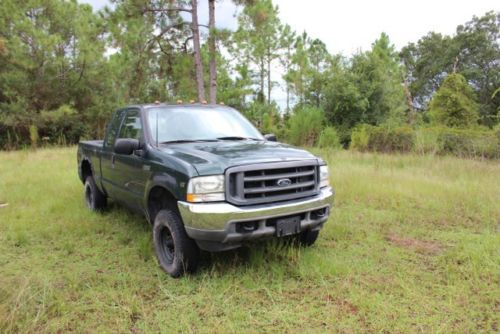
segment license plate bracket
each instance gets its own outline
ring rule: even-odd
[[[277,219],[276,222],[276,236],[279,237],[284,237],[290,235],[296,234],[300,232],[300,225],[301,217],[299,216],[292,216],[294,217],[289,217]]]

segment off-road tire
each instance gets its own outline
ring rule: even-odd
[[[85,182],[84,192],[85,200],[87,206],[90,210],[95,211],[102,211],[106,207],[107,203],[107,199],[105,195],[98,189],[96,184],[92,176],[87,176]]]
[[[153,231],[153,240],[157,259],[161,268],[171,276],[175,278],[180,277],[186,273],[191,273],[196,271],[199,258],[199,249],[194,240],[188,237],[181,219],[177,213],[172,210],[167,209],[163,209],[155,216]]]

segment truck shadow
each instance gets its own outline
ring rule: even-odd
[[[301,249],[294,239],[289,238],[285,239],[266,239],[246,244],[239,248],[221,252],[201,252],[200,266],[198,272],[208,274],[223,274],[244,268],[249,268],[250,270],[263,269],[285,263],[289,263]]]

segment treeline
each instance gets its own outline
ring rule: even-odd
[[[127,104],[158,101],[194,100],[221,101],[242,111],[265,132],[274,132],[281,138],[298,145],[349,146],[364,150],[375,149],[373,144],[361,145],[357,140],[363,132],[365,141],[404,127],[413,133],[431,127],[426,133],[458,133],[460,138],[468,138],[466,132],[486,133],[498,143],[500,60],[499,33],[500,13],[491,12],[460,25],[452,37],[432,32],[399,50],[395,49],[386,34],[382,33],[369,50],[346,57],[329,53],[324,43],[304,32],[298,33],[279,19],[277,7],[269,0],[233,0],[242,8],[237,17],[238,30],[230,31],[214,28],[217,16],[214,10],[214,0],[197,0],[208,2],[210,11],[209,27],[197,20],[198,1],[157,0],[153,1],[121,0],[112,1],[112,7],[94,13],[89,5],[74,1],[52,0],[15,1],[3,0],[0,4],[0,147],[8,149],[47,143],[73,143],[84,137],[102,137],[107,120],[114,109]],[[286,91],[286,102],[278,106],[272,95],[279,89]],[[383,151],[399,151],[398,146],[385,143]],[[272,69],[280,66],[282,75]],[[436,147],[446,146],[441,139]]]

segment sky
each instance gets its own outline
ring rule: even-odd
[[[310,37],[321,39],[327,46],[331,53],[341,53],[348,56],[360,50],[367,51],[382,32],[387,33],[398,50],[410,42],[416,42],[421,37],[431,31],[447,34],[454,34],[457,25],[467,22],[475,15],[480,16],[491,10],[500,11],[500,2],[493,0],[421,0],[417,1],[397,0],[281,0],[272,1],[279,7],[279,15],[282,22],[287,23],[298,32],[306,31]],[[217,0],[216,5],[216,18],[217,26],[222,28],[237,29],[235,14],[238,10],[230,0]],[[208,19],[208,0],[199,0],[199,23],[206,23]],[[97,10],[102,8],[109,2],[105,0],[79,0],[90,4]]]

